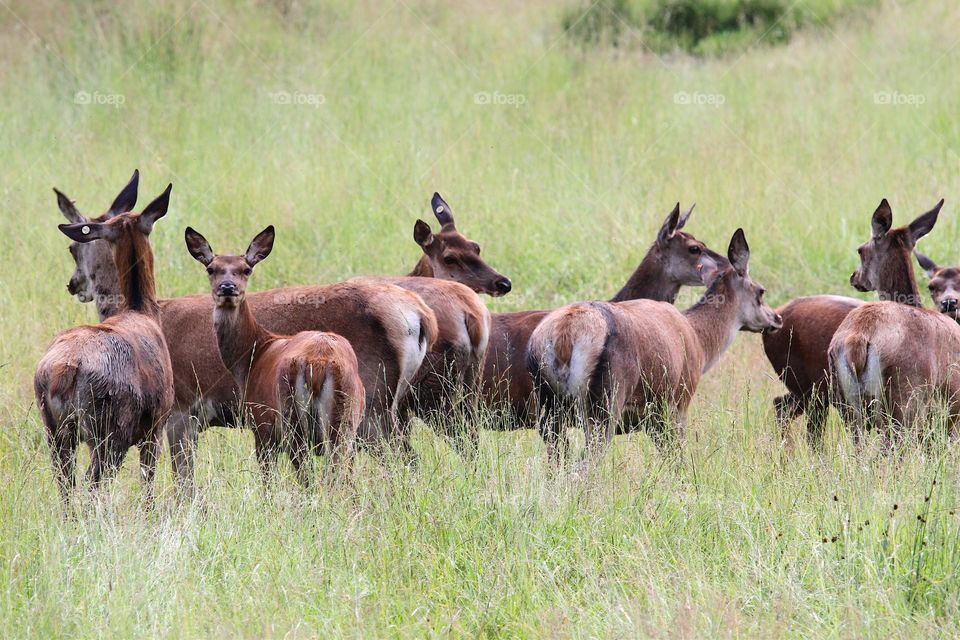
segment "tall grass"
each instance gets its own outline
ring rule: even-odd
[[[93,318],[93,311],[68,299],[63,289],[72,267],[51,187],[67,191],[84,211],[99,214],[137,166],[143,202],[173,181],[172,210],[153,233],[161,295],[205,291],[204,278],[181,245],[186,224],[202,229],[216,246],[238,249],[267,222],[278,226],[276,257],[258,276],[257,287],[406,272],[419,256],[410,232],[436,189],[452,203],[460,229],[483,245],[484,258],[515,281],[512,295],[489,303],[494,310],[531,308],[614,294],[640,258],[673,202],[698,202],[689,229],[717,250],[743,225],[752,248],[751,271],[775,304],[804,293],[852,293],[846,283],[876,204],[887,196],[901,224],[945,196],[948,205],[922,249],[941,264],[955,262],[959,89],[953,52],[960,12],[948,1],[883,5],[870,20],[802,32],[787,45],[720,60],[662,59],[641,52],[571,47],[559,26],[564,8],[548,3],[325,3],[177,0],[166,3],[14,3],[0,9],[0,137],[3,141],[0,288],[2,426],[0,433],[0,618],[9,637],[564,636],[911,636],[952,632],[958,620],[957,450],[946,438],[885,457],[872,445],[858,456],[834,428],[822,453],[782,444],[769,403],[780,392],[754,336],[744,334],[700,388],[685,449],[662,457],[643,434],[619,439],[600,470],[584,481],[548,467],[536,435],[484,430],[477,466],[466,465],[424,424],[416,428],[417,468],[361,458],[353,486],[300,493],[289,476],[272,498],[261,495],[249,433],[214,428],[201,436],[198,503],[175,507],[167,458],[162,461],[157,510],[141,514],[134,465],[129,464],[107,497],[62,521],[29,382],[36,362],[54,332]]]

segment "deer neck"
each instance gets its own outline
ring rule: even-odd
[[[881,301],[890,301],[905,304],[916,307],[922,306],[921,298],[911,260],[908,253],[906,259],[893,261],[885,266],[878,279],[883,284],[883,288],[878,288],[878,296]]]
[[[239,386],[243,388],[255,363],[274,336],[260,326],[255,317],[248,303],[245,299],[236,307],[230,308],[214,307],[214,324],[221,358],[234,377]]]
[[[712,367],[723,353],[732,343],[741,327],[738,318],[736,303],[736,298],[729,289],[726,277],[720,276],[709,288],[702,298],[693,306],[683,312],[698,338],[704,357],[700,371],[704,373]]]
[[[431,278],[434,277],[434,272],[430,264],[429,258],[425,255],[422,255],[415,267],[408,275],[418,277],[427,277]]]
[[[681,285],[670,278],[655,245],[648,252],[622,289],[610,300],[616,302],[637,299],[645,299],[673,303],[678,295]]]
[[[114,245],[114,258],[118,273],[118,285],[120,296],[118,311],[131,311],[145,314],[155,319],[159,319],[159,306],[156,295],[154,272],[154,257],[147,237],[131,229]],[[100,313],[100,304],[98,300],[98,313]]]
[[[118,305],[120,289],[118,284],[112,282],[110,287],[101,279],[94,280],[94,300],[100,322],[116,315],[120,310],[120,305]]]

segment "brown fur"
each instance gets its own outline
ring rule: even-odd
[[[773,401],[781,429],[787,428],[790,419],[802,414],[807,415],[807,433],[814,443],[819,443],[830,402],[831,384],[829,377],[828,349],[837,329],[850,312],[863,305],[862,301],[846,297],[823,295],[795,299],[777,310],[784,318],[784,327],[780,332],[763,336],[764,350],[772,366],[790,393]],[[860,247],[861,265],[851,276],[851,284],[861,290],[877,290],[880,299],[915,306],[921,305],[913,269],[911,253],[918,239],[932,228],[943,202],[905,227],[891,229],[892,213],[887,201],[883,200],[873,216],[874,238]]]
[[[895,427],[909,428],[934,397],[946,400],[952,419],[960,415],[960,372],[955,365],[960,359],[960,328],[954,320],[938,312],[887,302],[866,303],[851,312],[839,326],[831,342],[829,353],[831,372],[836,379],[838,389],[854,421],[854,436],[860,435],[870,402],[877,401],[885,412],[889,412]]]
[[[446,416],[458,406],[459,395],[471,403],[476,395],[476,383],[489,340],[490,324],[490,313],[478,295],[460,283],[419,277],[386,278],[384,281],[416,293],[435,314],[437,321],[437,340],[412,382],[412,389],[402,403],[401,414],[412,412],[423,417],[434,415]],[[456,420],[445,420],[446,425],[457,424]]]
[[[105,223],[77,223],[61,227],[66,234],[84,241],[99,234],[109,238],[118,272],[121,295],[118,314],[98,324],[75,327],[57,335],[39,363],[34,380],[36,400],[45,426],[61,498],[66,501],[75,482],[75,450],[78,442],[84,442],[92,452],[88,478],[95,485],[114,476],[130,446],[139,446],[142,477],[147,503],[152,499],[152,487],[163,424],[173,404],[173,377],[166,342],[158,324],[158,306],[155,296],[152,252],[147,238],[154,220],[166,213],[170,187],[141,214],[118,214]]]
[[[606,445],[618,427],[628,431],[643,423],[655,424],[653,434],[658,443],[682,435],[689,403],[703,372],[710,368],[731,342],[737,330],[761,331],[780,327],[780,318],[760,300],[763,291],[745,273],[749,252],[740,230],[730,243],[730,266],[717,274],[702,301],[681,314],[670,304],[645,300],[579,303],[558,309],[542,320],[529,339],[528,366],[545,412],[545,433],[550,444],[563,442],[557,410],[577,410],[582,414],[589,451]]]
[[[301,483],[306,486],[311,478],[312,453],[322,452],[328,455],[330,470],[345,470],[349,466],[364,405],[364,390],[355,353],[346,339],[336,334],[316,331],[305,331],[290,335],[272,333],[259,324],[247,300],[246,287],[255,266],[269,255],[274,244],[275,230],[271,225],[255,237],[244,256],[215,255],[204,237],[188,227],[185,233],[186,244],[192,256],[206,267],[215,304],[213,318],[221,360],[234,377],[240,392],[244,412],[252,418],[257,456],[266,479],[270,478],[276,454],[282,451],[289,455]]]
[[[545,310],[493,314],[490,341],[482,372],[482,395],[486,402],[493,407],[504,406],[509,412],[517,428],[533,428],[534,382],[527,368],[527,347],[530,336],[540,323],[551,312]],[[700,278],[697,268],[705,256],[715,266],[725,260],[689,233],[681,231],[692,210],[681,215],[678,204],[665,221],[656,240],[624,286],[611,301],[623,301],[635,299],[649,299],[673,303],[682,285],[700,285]]]

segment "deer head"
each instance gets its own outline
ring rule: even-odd
[[[732,303],[736,309],[736,322],[740,330],[767,333],[775,331],[782,327],[782,317],[764,302],[763,297],[765,290],[749,276],[748,265],[750,251],[742,229],[737,229],[730,241],[727,258],[730,266],[712,271],[702,270],[703,282],[709,287],[704,297],[707,304],[723,305]]]
[[[495,297],[506,295],[512,288],[511,281],[491,267],[480,257],[480,245],[467,238],[456,229],[452,212],[449,206],[441,197],[439,193],[434,193],[431,204],[432,209],[441,227],[438,233],[434,233],[427,222],[418,219],[414,227],[414,239],[422,249],[434,277],[458,282],[478,293],[485,293]]]
[[[872,237],[859,247],[860,265],[850,277],[850,284],[859,291],[878,291],[882,300],[888,300],[918,306],[922,305],[916,290],[915,279],[910,255],[918,240],[930,232],[934,226],[943,203],[942,198],[933,209],[919,216],[907,226],[892,229],[892,211],[887,200],[883,199],[872,217]]]
[[[271,254],[275,238],[275,231],[272,225],[259,233],[250,244],[244,255],[215,255],[206,239],[190,227],[185,230],[185,240],[189,253],[206,268],[214,301],[219,309],[236,309],[243,303],[248,282],[254,267]]]
[[[75,263],[75,269],[68,282],[67,291],[83,303],[96,301],[99,315],[103,318],[115,313],[117,309],[116,301],[112,295],[119,291],[119,281],[110,246],[105,242],[75,241],[70,244],[69,249]],[[138,193],[139,172],[135,170],[128,184],[121,190],[105,213],[97,217],[87,217],[79,211],[72,200],[62,192],[55,188],[58,206],[68,223],[77,224],[101,223],[119,214],[130,212],[136,205]]]
[[[727,264],[726,259],[710,249],[692,235],[682,230],[696,205],[691,206],[685,213],[681,214],[678,202],[671,213],[666,217],[651,251],[662,265],[663,272],[671,282],[685,286],[697,286],[702,284],[703,274],[714,272]]]
[[[918,251],[914,251],[918,261],[929,279],[928,286],[931,296],[936,307],[940,312],[948,315],[954,319],[960,322],[960,268],[952,267],[941,267],[937,265],[928,257]]]

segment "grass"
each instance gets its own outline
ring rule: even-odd
[[[535,434],[485,431],[477,468],[466,466],[423,424],[414,432],[420,467],[378,466],[362,455],[353,487],[300,494],[289,477],[272,499],[261,495],[249,433],[214,428],[201,436],[198,503],[176,508],[167,457],[160,464],[158,509],[140,514],[135,468],[129,461],[108,498],[62,522],[31,386],[34,365],[54,332],[93,319],[93,310],[67,299],[64,287],[72,267],[51,187],[62,188],[87,212],[101,212],[137,166],[143,203],[173,181],[172,210],[153,233],[160,294],[170,296],[205,290],[205,276],[183,248],[182,229],[190,223],[223,249],[239,249],[269,222],[279,230],[275,254],[256,274],[255,288],[406,272],[419,256],[410,231],[436,189],[445,195],[463,231],[482,244],[485,259],[515,281],[512,295],[489,303],[492,310],[524,309],[614,294],[638,261],[673,202],[698,202],[689,230],[718,250],[741,225],[752,247],[751,272],[776,304],[807,292],[857,295],[845,284],[879,199],[888,197],[901,224],[946,197],[946,209],[922,249],[940,263],[956,263],[960,91],[954,79],[959,11],[952,2],[883,3],[868,20],[797,33],[788,45],[715,60],[572,47],[560,30],[563,8],[547,3],[310,3],[177,0],[173,2],[81,5],[23,1],[0,7],[0,136],[3,140],[0,275],[0,483],[0,621],[9,637],[310,637],[314,636],[651,637],[876,637],[954,634],[959,618],[958,447],[942,438],[893,457],[854,454],[834,425],[823,454],[781,444],[769,403],[781,391],[753,335],[743,334],[698,390],[685,449],[664,458],[644,435],[619,439],[600,471],[584,482],[549,469]]]

